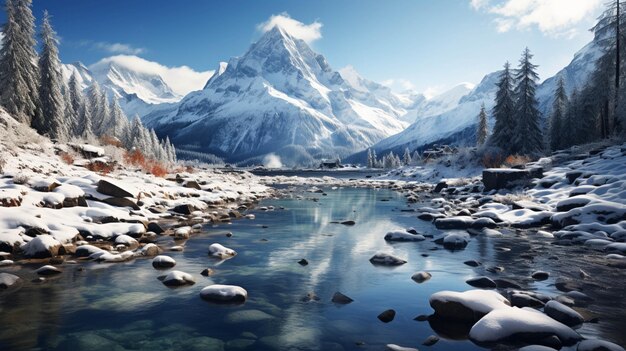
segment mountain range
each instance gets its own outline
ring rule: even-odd
[[[312,164],[318,159],[340,157],[355,162],[363,162],[364,149],[373,148],[379,155],[392,151],[400,154],[404,149],[419,150],[436,143],[469,144],[474,142],[478,111],[483,103],[488,110],[492,108],[499,71],[487,74],[479,84],[462,83],[431,99],[419,93],[396,93],[386,86],[364,78],[351,66],[336,70],[331,67],[323,55],[316,53],[303,41],[295,38],[278,26],[266,33],[241,56],[219,63],[214,71],[194,72],[189,69],[167,71],[164,66],[132,56],[114,56],[87,67],[79,63],[63,65],[63,72],[66,79],[76,72],[83,87],[90,85],[94,79],[103,86],[112,98],[116,98],[128,116],[140,115],[147,126],[154,128],[160,136],[168,135],[179,149],[216,155],[231,163],[258,164],[270,153],[279,157],[288,166]],[[557,78],[562,77],[569,92],[583,86],[602,51],[597,41],[592,41],[576,54],[570,64],[538,86],[537,93],[540,110],[547,116],[550,111]],[[189,82],[184,87],[176,86],[177,82]]]

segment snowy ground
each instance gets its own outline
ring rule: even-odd
[[[7,265],[16,260],[26,258],[48,258],[73,254],[87,244],[106,250],[107,255],[99,256],[101,260],[122,261],[147,254],[142,248],[165,234],[182,240],[198,229],[197,225],[211,221],[224,222],[243,216],[239,213],[263,197],[271,195],[272,191],[258,182],[256,177],[246,172],[227,173],[212,169],[185,171],[169,174],[162,178],[119,164],[116,170],[105,175],[87,170],[84,165],[92,161],[83,158],[69,146],[54,144],[17,124],[3,113],[1,121],[9,131],[9,138],[2,138],[0,149],[4,164],[0,185],[0,256],[5,258],[1,265]],[[75,159],[71,165],[58,156],[61,152],[73,153]],[[82,148],[92,153],[106,153],[104,149],[90,145]],[[184,226],[197,224],[185,233],[180,234],[176,227]],[[105,155],[96,159],[108,162],[113,155]]]

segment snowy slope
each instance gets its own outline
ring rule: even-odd
[[[313,52],[305,42],[294,38],[277,26],[268,32],[241,57],[231,59],[227,65],[221,64],[216,74],[201,91],[190,93],[168,113],[158,112],[143,117],[146,124],[169,136],[180,147],[212,153],[223,157],[232,162],[261,157],[269,153],[276,153],[288,164],[302,163],[313,158],[348,155],[404,129],[408,124],[398,118],[406,112],[398,103],[399,98],[383,86],[361,79],[358,85],[343,78],[341,74],[331,68],[323,56]]]
[[[459,99],[458,105],[447,111],[436,114],[421,111],[415,118],[415,122],[405,130],[384,140],[372,147],[380,154],[390,151],[398,152],[407,147],[413,150],[434,143],[450,143],[463,145],[474,142],[476,124],[481,105],[484,103],[489,112],[493,106],[496,89],[495,85],[499,72],[494,72],[484,77],[481,83],[468,94]],[[550,114],[555,88],[559,77],[563,77],[568,93],[583,86],[594,68],[595,64],[601,53],[601,48],[595,39],[577,52],[571,62],[554,76],[547,79],[537,87],[537,96],[540,110],[545,117]],[[450,93],[451,98],[456,94]],[[452,102],[449,106],[455,106]]]
[[[470,83],[462,83],[443,93],[428,99],[424,97],[416,101],[409,109],[402,119],[411,123],[415,122],[418,119],[442,114],[451,110],[458,106],[461,99],[470,93],[476,85]]]

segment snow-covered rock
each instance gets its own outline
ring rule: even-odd
[[[137,247],[138,245],[138,241],[129,235],[123,234],[115,237],[115,242],[116,244],[120,244],[129,247]]]
[[[9,273],[5,273],[4,272],[0,273],[0,289],[7,289],[12,287],[19,283],[22,279],[17,276]]]
[[[104,250],[98,247],[86,244],[87,245],[81,245],[77,247],[75,252],[75,256],[80,257],[88,257],[95,253],[98,253],[103,251]]]
[[[173,267],[176,265],[176,261],[171,257],[164,255],[160,255],[155,257],[152,261],[152,266],[157,269],[164,269]]]
[[[209,256],[210,256],[222,259],[233,257],[238,254],[233,250],[223,246],[223,245],[216,243],[209,245]]]
[[[55,239],[52,235],[47,234],[43,234],[37,236],[21,247],[26,257],[40,258],[53,257],[58,255],[61,243]]]
[[[204,299],[210,301],[221,303],[242,303],[246,300],[248,295],[247,291],[243,288],[239,286],[229,285],[223,285],[215,284],[203,288],[200,292],[200,296]]]
[[[50,265],[45,265],[34,271],[39,275],[46,276],[54,275],[62,273],[62,271],[58,268],[54,266]]]
[[[448,319],[470,321],[476,321],[492,311],[499,309],[510,308],[510,303],[505,297],[494,291],[476,290],[470,290],[464,292],[444,291],[438,292],[430,296],[429,302],[436,314],[444,318]]]
[[[412,234],[405,231],[392,231],[387,233],[383,238],[387,241],[421,241],[426,240],[424,236],[420,234]]]
[[[167,286],[176,286],[191,285],[195,284],[195,280],[192,275],[178,270],[173,270],[163,277],[162,283]]]
[[[577,347],[577,351],[624,351],[624,348],[616,344],[607,341],[591,339],[587,339],[589,340],[584,340],[579,343]]]
[[[472,340],[479,343],[492,343],[508,341],[515,341],[529,343],[540,343],[550,336],[556,336],[565,345],[571,345],[583,338],[580,335],[569,327],[532,308],[526,308],[508,307],[493,310],[478,321],[471,329],[469,335]]]

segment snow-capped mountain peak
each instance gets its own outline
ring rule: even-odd
[[[387,87],[362,79],[363,87],[357,89],[329,65],[324,56],[314,52],[305,42],[292,36],[282,28],[276,27],[267,32],[242,56],[231,59],[225,67],[221,63],[216,75],[207,82],[203,90],[189,94],[175,108],[147,115],[144,121],[164,134],[168,134],[179,147],[213,153],[232,161],[239,161],[259,157],[273,152],[284,158],[283,162],[290,164],[311,162],[313,158],[345,155],[369,146],[387,136],[400,132],[407,124],[398,118],[406,112],[397,98]]]
[[[139,71],[129,65],[118,57],[112,57],[100,61],[89,68],[97,81],[109,88],[114,97],[121,98],[131,95],[135,95],[145,102],[152,104],[166,103],[179,101],[182,97],[173,92],[160,75],[155,72]]]

